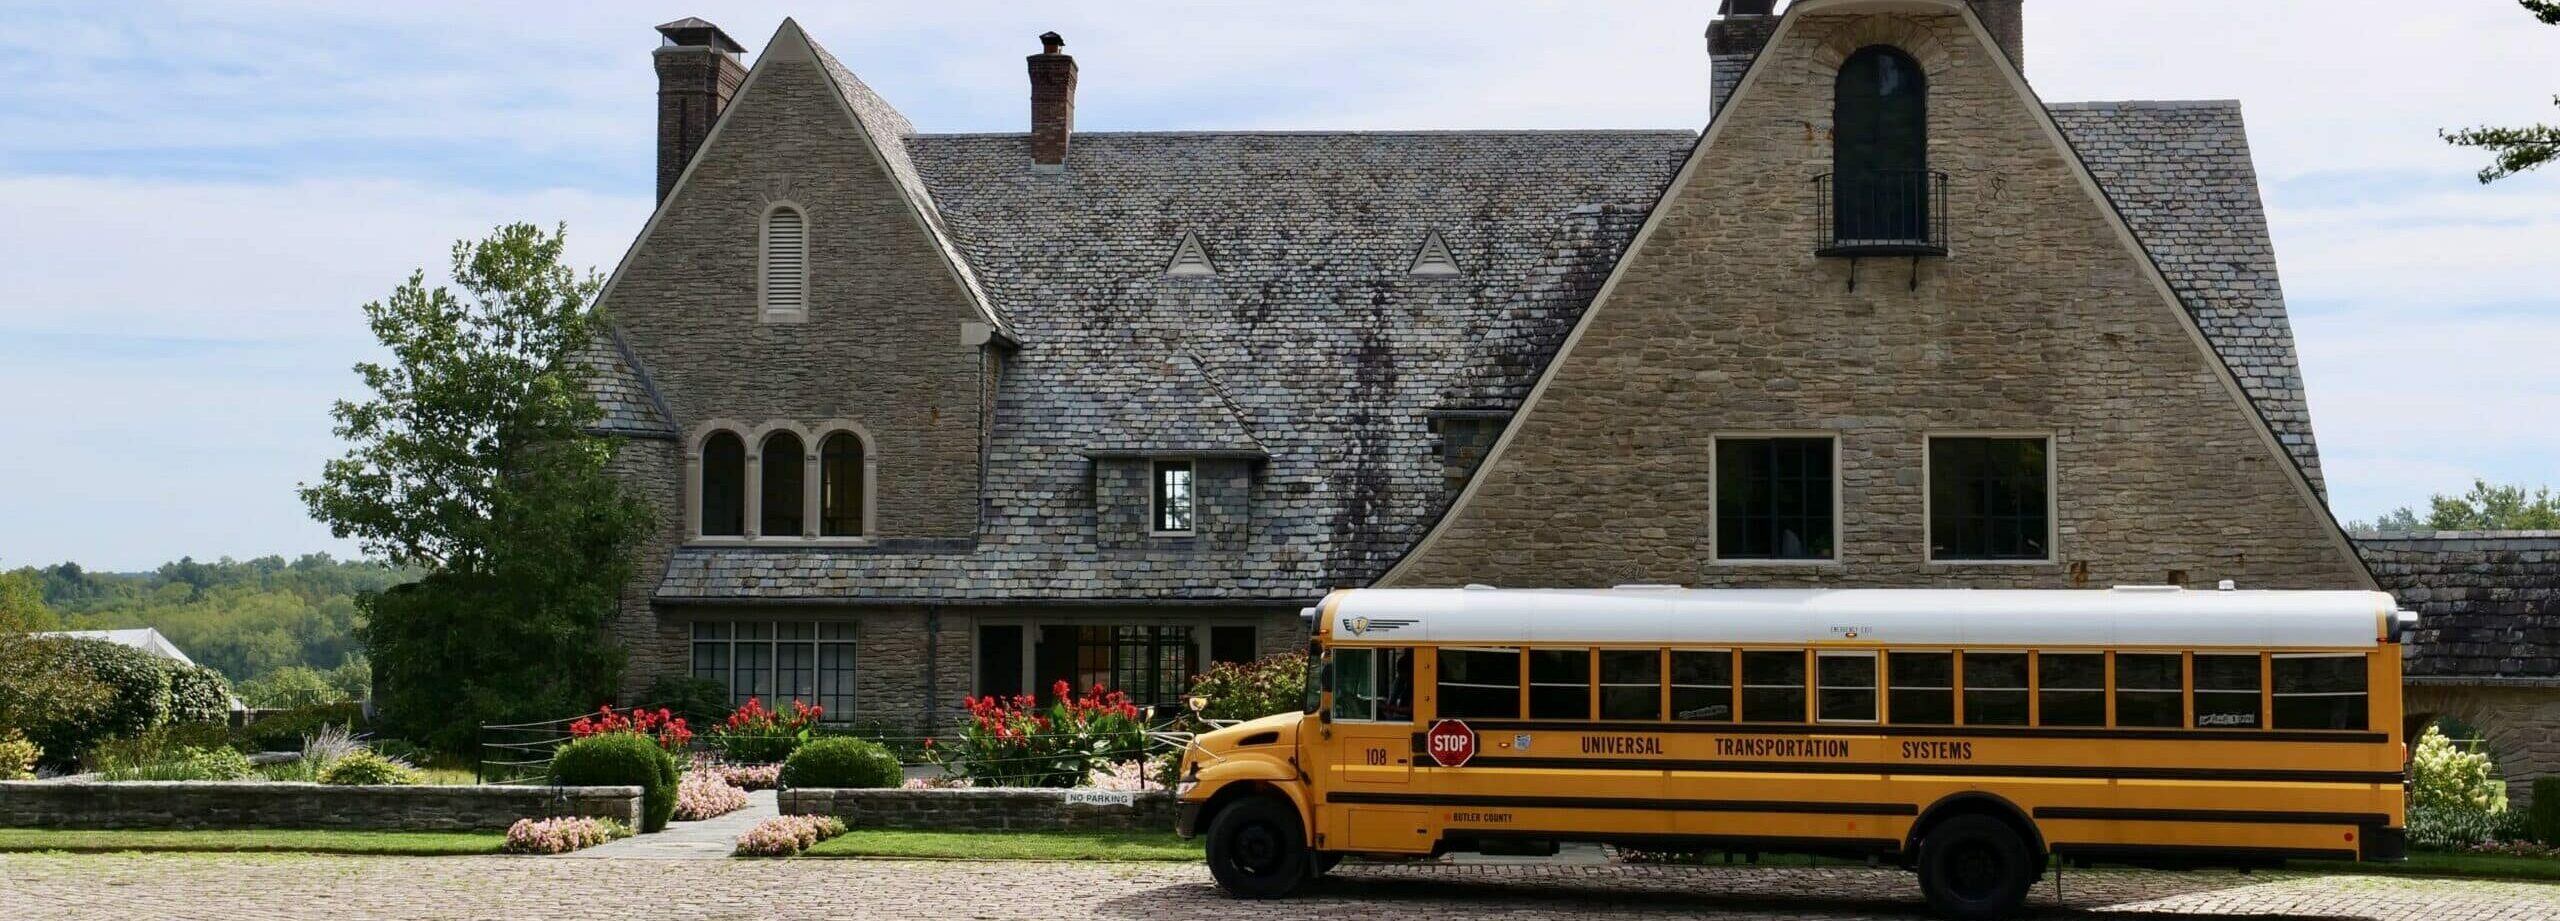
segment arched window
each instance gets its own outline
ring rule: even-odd
[[[707,536],[743,536],[745,523],[745,445],[736,433],[721,431],[712,434],[704,441],[702,452],[699,520],[700,532]]]
[[[760,537],[797,537],[803,534],[805,486],[804,466],[807,460],[802,440],[795,434],[784,431],[773,433],[765,439],[761,449]]]
[[[821,505],[820,536],[850,537],[863,535],[865,451],[859,437],[850,432],[838,432],[824,438],[820,451]]]
[[[1835,240],[1840,241],[1916,241],[1928,239],[1928,205],[1926,78],[1916,61],[1900,49],[1879,45],[1857,51],[1842,66],[1835,85]]]
[[[805,316],[807,307],[808,236],[806,218],[801,209],[791,205],[775,205],[766,213],[760,259],[762,306],[766,319],[797,319]]]

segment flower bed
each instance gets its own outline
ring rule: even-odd
[[[1124,693],[1096,687],[1080,696],[1063,680],[1053,688],[1053,702],[1043,707],[1030,695],[965,698],[971,719],[954,738],[925,742],[926,759],[980,787],[1071,787],[1085,780],[1095,769],[1142,758],[1146,738],[1138,709]]]
[[[746,857],[783,857],[794,856],[824,840],[846,833],[847,827],[842,820],[831,816],[809,815],[784,815],[764,820],[739,837],[736,843],[736,855]]]
[[[558,818],[520,820],[508,829],[503,851],[512,854],[560,854],[602,844],[633,834],[629,826],[613,820],[582,817],[562,817]]]
[[[748,800],[746,791],[730,784],[716,771],[696,769],[684,774],[677,791],[674,818],[683,821],[697,821],[709,819],[745,808]]]
[[[716,764],[703,769],[714,771],[729,785],[748,791],[774,789],[777,785],[782,765],[777,763],[748,765]]]

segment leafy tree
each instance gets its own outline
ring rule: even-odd
[[[2451,144],[2490,150],[2495,156],[2494,162],[2479,173],[2479,180],[2485,184],[2539,167],[2560,157],[2560,126],[2532,125],[2523,127],[2478,127],[2457,131],[2439,132]],[[2560,25],[2560,0],[2519,0],[2520,4],[2544,24]],[[2556,95],[2553,102],[2560,105],[2560,95]]]
[[[2463,531],[2502,530],[2560,530],[2560,501],[2547,486],[2529,490],[2522,485],[2493,485],[2477,479],[2469,492],[2459,496],[2440,494],[2431,497],[2429,512],[2423,517],[2410,507],[2395,509],[2373,522],[2358,522],[2348,527],[2357,534],[2391,531],[2456,530]]]
[[[32,568],[0,573],[0,633],[23,633],[55,629],[59,623],[57,616],[43,600],[41,574]]]
[[[378,708],[386,728],[450,751],[469,745],[475,723],[578,712],[612,697],[622,656],[606,634],[622,586],[633,575],[632,552],[649,525],[646,509],[607,474],[614,444],[585,430],[600,414],[571,359],[598,334],[604,321],[590,305],[602,282],[560,264],[566,229],[547,234],[531,224],[513,224],[451,250],[451,273],[460,292],[425,285],[423,271],[364,309],[371,329],[393,358],[355,366],[372,398],[335,404],[336,433],[352,447],[300,493],[316,518],[392,563],[426,570],[423,580],[365,598],[362,636],[381,684]]]

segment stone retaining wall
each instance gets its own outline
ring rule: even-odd
[[[1070,793],[1091,796],[1097,791],[1048,789],[838,789],[806,788],[780,791],[779,810],[785,814],[816,814],[837,816],[855,828],[975,831],[1052,830],[1100,831],[1104,830],[1171,831],[1175,826],[1179,807],[1170,792],[1154,791],[1130,794],[1129,805],[1105,805],[1070,802]]]
[[[0,781],[0,827],[117,829],[292,828],[431,831],[503,830],[520,818],[568,815],[612,818],[639,827],[642,792],[640,787],[456,786],[332,786],[304,783],[200,782],[96,782]]]

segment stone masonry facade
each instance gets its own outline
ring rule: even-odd
[[[1767,51],[1623,265],[1466,496],[1387,584],[1446,587],[1500,573],[1504,586],[1581,586],[1614,584],[1956,586],[2060,588],[2231,579],[2251,588],[2364,588],[2371,584],[2332,523],[2171,302],[2078,176],[2071,157],[1959,16],[1804,16]],[[1951,174],[1948,258],[1817,258],[1815,177],[1830,171],[1829,117],[1836,70],[1849,52],[1879,42],[1908,49],[1928,74],[1930,165]],[[1840,558],[1835,566],[1713,563],[1711,438],[1719,434],[1805,433],[1838,437]],[[2051,437],[2057,543],[2049,564],[1938,564],[1926,560],[1926,438],[1983,431]]]

